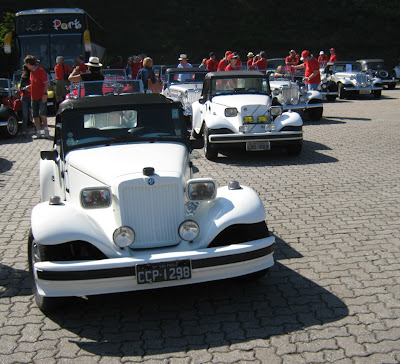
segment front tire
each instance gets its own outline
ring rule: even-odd
[[[323,112],[323,107],[319,107],[315,108],[311,108],[307,110],[308,112],[309,119],[312,121],[318,121],[322,118]]]
[[[301,153],[302,149],[302,140],[301,140],[294,142],[287,145],[287,150],[289,155],[293,156],[297,156]]]
[[[34,295],[35,301],[39,309],[43,312],[48,312],[53,311],[62,304],[65,303],[66,299],[57,297],[49,297],[40,295],[37,288],[37,278],[34,271],[34,263],[42,261],[46,261],[51,259],[48,246],[38,244],[33,237],[32,232],[30,232],[28,239],[28,258],[29,272],[32,290],[32,294]]]
[[[374,96],[376,99],[380,99],[381,97],[381,95],[382,91],[380,90],[375,90],[374,92]]]
[[[4,136],[4,137],[9,139],[12,138],[16,137],[16,136],[18,132],[18,121],[16,116],[14,115],[9,115],[7,119],[7,125],[4,127],[2,127],[2,133]]]
[[[338,88],[338,93],[339,99],[344,99],[348,97],[348,93],[344,90],[344,85],[341,83],[339,83]]]
[[[209,142],[209,130],[207,126],[205,124],[204,126],[203,134],[204,140],[204,152],[206,159],[210,160],[214,160],[217,158],[218,152],[213,144]]]

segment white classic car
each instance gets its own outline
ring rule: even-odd
[[[273,253],[276,239],[269,232],[265,221],[266,215],[263,204],[255,191],[234,181],[223,187],[218,187],[212,178],[194,178],[190,156],[192,148],[202,147],[202,140],[191,140],[185,125],[181,104],[166,98],[162,94],[127,94],[70,99],[62,103],[56,118],[54,149],[41,152],[40,169],[41,202],[32,209],[31,230],[28,242],[29,268],[33,291],[37,305],[43,311],[54,309],[69,296],[84,296],[151,289],[204,282],[247,275],[253,278],[261,275],[274,264]]]
[[[302,150],[303,133],[302,128],[303,122],[301,116],[294,112],[284,112],[280,104],[273,104],[268,76],[258,71],[230,71],[228,72],[213,72],[206,75],[203,86],[202,97],[192,105],[193,109],[192,123],[193,121],[192,137],[204,139],[204,152],[207,159],[215,159],[219,151],[228,146],[243,146],[249,151],[269,150],[273,145],[282,145],[286,147],[290,154],[298,155]]]
[[[270,85],[273,97],[280,103],[285,111],[290,110],[299,112],[308,116],[309,119],[313,121],[318,121],[322,118],[323,110],[322,95],[320,91],[312,90],[314,91],[308,91],[307,87],[297,82],[289,75],[284,75],[278,76],[274,73],[270,75]]]
[[[208,71],[200,68],[170,68],[165,71],[162,94],[172,100],[181,102],[183,107],[187,125],[191,126],[192,106],[193,102],[197,101],[200,97],[203,85],[204,78]]]
[[[390,69],[385,63],[383,59],[361,59],[356,61],[362,65],[362,71],[377,77],[381,79],[381,86],[385,86],[389,89],[394,89],[398,81],[396,77],[395,71]]]
[[[381,79],[362,72],[361,65],[360,63],[352,61],[339,61],[328,63],[324,70],[324,77],[336,84],[339,98],[342,99],[356,95],[373,94],[376,99],[381,97],[382,88]]]

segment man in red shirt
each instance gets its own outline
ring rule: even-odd
[[[328,61],[328,56],[323,52],[325,51],[320,51],[318,59],[318,61],[320,65],[320,67],[325,67]]]
[[[338,60],[337,57],[336,53],[335,52],[335,48],[330,48],[330,52],[331,56],[330,57],[329,62],[336,62]]]
[[[294,69],[301,69],[305,68],[305,76],[304,80],[308,86],[308,90],[316,90],[321,81],[320,77],[319,64],[316,58],[313,57],[308,50],[304,50],[301,55],[303,62],[302,64],[291,67]]]
[[[227,57],[229,64],[226,66],[225,71],[233,71],[240,70],[239,66],[237,66],[238,56],[232,53]]]
[[[32,115],[34,119],[35,129],[36,127],[36,134],[32,137],[35,139],[41,138],[41,121],[44,126],[45,138],[49,137],[49,131],[47,121],[47,102],[48,80],[47,75],[43,68],[37,63],[37,58],[31,55],[25,56],[24,62],[27,67],[30,71],[30,85],[26,86],[26,89],[31,92],[31,99]]]
[[[84,59],[82,55],[81,55],[77,57],[77,66],[79,66],[79,70],[81,74],[87,72],[87,68],[85,64]]]
[[[258,70],[264,73],[266,73],[267,65],[266,53],[263,51],[261,51],[259,55],[259,59],[252,64],[257,67]]]
[[[209,58],[206,62],[206,66],[208,71],[211,72],[216,72],[218,69],[218,65],[219,63],[214,52],[210,52],[209,57]]]
[[[229,51],[226,51],[225,54],[224,58],[221,59],[218,65],[218,71],[224,71],[228,64],[227,57],[233,52]]]

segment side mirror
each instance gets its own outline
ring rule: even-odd
[[[206,101],[206,99],[202,97],[198,100],[200,104],[204,104]]]
[[[51,160],[56,161],[58,157],[58,153],[57,150],[52,150],[50,151],[41,151],[40,155],[42,160]]]

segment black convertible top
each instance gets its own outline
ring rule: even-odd
[[[169,104],[170,106],[181,107],[181,104],[173,101],[160,94],[154,93],[142,93],[138,94],[129,94],[115,95],[99,96],[70,99],[62,102],[57,113],[62,113],[67,110],[76,111],[96,108],[100,109],[125,109],[129,106],[134,105],[153,105],[156,107],[157,104],[164,107]]]

